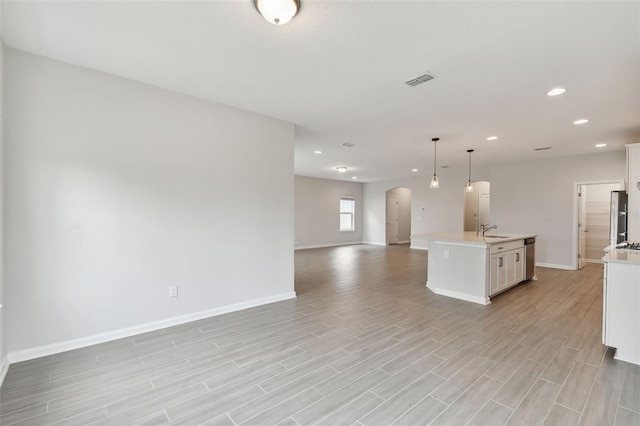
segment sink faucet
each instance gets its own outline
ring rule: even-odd
[[[483,237],[485,236],[485,232],[490,230],[493,229],[497,229],[497,225],[491,225],[491,227],[488,223],[486,224],[482,224],[481,227],[482,231],[482,235]]]

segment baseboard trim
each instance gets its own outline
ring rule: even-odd
[[[544,263],[536,262],[536,266],[544,267],[549,268],[565,270],[575,270],[574,266],[568,265],[554,264],[548,263]]]
[[[385,243],[369,241],[363,241],[362,245],[363,244],[373,245],[382,246],[386,246],[387,244]]]
[[[413,241],[409,249],[423,250],[428,251],[428,244],[423,245],[419,244],[414,244]]]
[[[360,241],[358,242],[334,243],[329,244],[311,245],[307,245],[295,247],[295,250],[313,249],[318,248],[336,247],[340,246],[355,245],[363,244],[364,243]]]
[[[397,244],[406,244],[411,242],[411,240],[401,240],[403,241],[398,241]]]
[[[635,354],[636,356],[628,356],[628,354],[623,353],[621,354],[619,349],[616,349],[614,355],[614,359],[638,365],[640,365],[640,360],[637,356],[639,354]]]
[[[491,303],[489,298],[478,297],[459,292],[452,291],[444,289],[439,289],[427,282],[426,287],[434,293],[440,295],[454,298],[466,301],[483,305],[487,305]]]
[[[169,327],[228,313],[277,302],[296,298],[296,292],[290,292],[247,301],[212,309],[135,326],[100,334],[18,351],[8,353],[8,359],[9,363],[15,363],[89,346],[107,342]]]
[[[9,355],[5,355],[2,359],[0,363],[0,387],[1,387],[6,376],[10,365],[9,359]]]

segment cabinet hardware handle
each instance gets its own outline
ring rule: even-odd
[[[516,253],[516,262],[519,262],[520,260],[520,253]]]
[[[503,257],[499,257],[499,265],[497,266],[502,267],[503,265]]]
[[[505,247],[498,247],[498,249],[503,249]]]

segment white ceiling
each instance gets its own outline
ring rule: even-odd
[[[466,2],[454,1],[303,1],[300,13],[285,27],[269,24],[258,15],[251,0],[228,1],[69,1],[2,1],[2,37],[6,46],[102,71],[296,123],[295,174],[336,179],[356,176],[363,182],[413,176],[410,168],[419,167],[418,175],[431,176],[433,156],[432,137],[439,137],[438,164],[467,168],[467,149],[473,148],[475,165],[622,150],[625,143],[640,142],[640,1]],[[414,88],[403,82],[428,72],[436,79]],[[552,98],[545,93],[556,85],[567,88],[566,94]],[[336,166],[349,166],[349,174],[337,175]],[[585,117],[591,122],[577,127],[572,121]],[[550,151],[534,152],[533,147],[553,146]],[[340,146],[344,141],[356,144],[353,149]],[[495,142],[485,141],[490,134],[500,136]],[[607,148],[594,149],[595,143],[608,143]],[[312,154],[315,149],[324,150],[322,155]]]

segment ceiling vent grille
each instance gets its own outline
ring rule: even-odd
[[[424,74],[424,75],[417,77],[405,82],[408,86],[412,86],[410,87],[416,86],[433,79],[434,78],[432,75],[428,74]]]
[[[532,149],[535,151],[542,151],[551,149],[551,147],[549,146],[545,147],[541,147]]]

